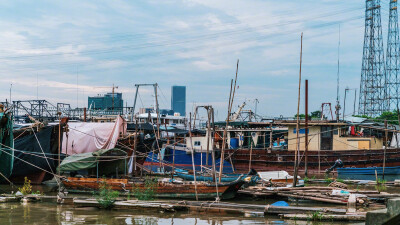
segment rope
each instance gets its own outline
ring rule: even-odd
[[[1,147],[0,149],[1,151],[20,160],[25,163],[34,167],[38,169],[48,173],[57,177],[61,177],[62,176],[58,176],[58,175],[48,171],[31,163],[24,160],[16,156],[14,156],[6,151],[4,151]],[[5,145],[1,143],[0,144],[1,145],[5,147],[7,147],[13,150],[15,150],[15,149]]]
[[[38,138],[37,137],[35,132],[31,126],[31,129],[34,135],[41,150],[43,154],[43,156],[44,156],[47,163],[52,173],[54,173],[54,172],[51,166],[50,165],[49,161],[48,161],[46,156],[45,155],[44,151]],[[56,180],[58,185],[59,185],[58,181]]]

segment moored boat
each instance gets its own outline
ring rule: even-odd
[[[343,179],[364,180],[376,180],[376,177],[380,178],[378,179],[383,179],[383,173],[384,175],[384,179],[387,180],[392,180],[397,179],[400,174],[400,166],[396,166],[394,167],[375,167],[355,168],[349,167],[341,168],[337,168],[338,176],[338,178]]]
[[[194,182],[168,182],[158,181],[154,186],[154,197],[159,198],[171,198],[196,199],[196,187],[198,199],[213,199],[217,197],[224,199],[229,199],[233,198],[244,183],[242,179],[237,179],[236,181],[228,183],[220,183],[216,185],[213,183],[197,182],[197,188]],[[101,182],[105,182],[114,190],[128,192],[138,189],[143,192],[146,189],[145,182],[137,181],[131,181],[127,179],[97,178],[86,178],[68,177],[62,180],[63,185],[69,190],[99,190]]]

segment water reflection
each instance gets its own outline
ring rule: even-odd
[[[21,224],[30,224],[35,225],[50,224],[71,225],[84,224],[141,225],[162,225],[166,224],[183,225],[193,224],[198,225],[236,225],[259,224],[277,224],[281,225],[292,224],[343,224],[341,223],[312,223],[305,221],[283,221],[277,217],[270,217],[248,218],[238,215],[228,214],[224,215],[204,213],[159,213],[155,211],[125,210],[100,210],[96,208],[75,208],[65,205],[58,205],[54,203],[43,203],[29,203],[25,204],[19,203],[14,203],[0,204],[0,224],[10,225]]]

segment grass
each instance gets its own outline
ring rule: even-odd
[[[96,197],[97,202],[100,204],[101,208],[108,209],[112,208],[114,205],[115,200],[118,198],[119,194],[119,192],[118,191],[114,191],[112,190],[110,185],[104,180],[100,182],[99,187],[99,192],[97,196]]]
[[[339,178],[338,179],[337,177],[336,182],[339,182],[344,183],[344,180]]]
[[[32,193],[32,189],[31,182],[26,176],[24,179],[24,185],[20,188],[18,188],[18,191],[22,193],[23,195],[27,195]]]
[[[334,179],[329,177],[327,174],[326,174],[324,179],[327,184],[328,182],[328,185],[334,181]]]
[[[378,178],[376,182],[378,183],[375,185],[375,189],[380,192],[385,191],[386,189],[386,185],[385,187],[386,182],[385,180]]]
[[[309,218],[311,221],[321,221],[323,218],[323,214],[321,212],[317,211],[313,213],[312,213]]]
[[[140,200],[153,200],[155,195],[155,189],[158,183],[156,179],[154,179],[146,177],[144,182],[144,186],[143,188],[139,185],[134,185],[132,188],[132,192],[135,197]]]

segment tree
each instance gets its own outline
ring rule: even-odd
[[[311,118],[321,118],[321,111],[320,110],[316,110],[318,111],[311,112]]]
[[[396,110],[392,112],[384,112],[379,116],[375,118],[376,120],[377,118],[378,122],[382,122],[386,119],[389,124],[394,124],[398,125],[399,124],[398,121],[398,115]]]

